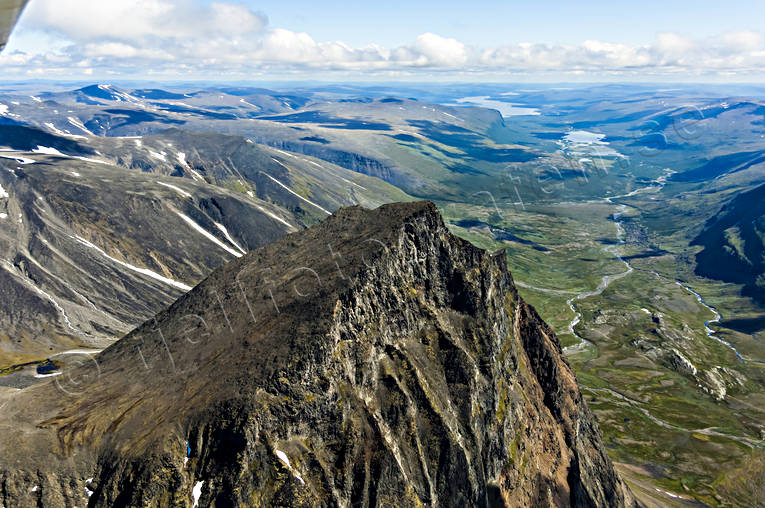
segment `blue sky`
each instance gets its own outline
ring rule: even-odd
[[[344,79],[474,81],[763,81],[765,65],[765,1],[580,1],[429,1],[345,2],[336,1],[136,0],[32,0],[0,61],[0,73],[7,77],[111,77],[165,79]]]
[[[650,43],[657,32],[676,32],[696,37],[712,36],[726,32],[746,30],[754,31],[765,28],[765,2],[761,1],[683,0],[611,1],[574,0],[522,1],[513,0],[499,1],[407,1],[397,0],[382,2],[314,1],[297,0],[285,2],[245,2],[267,14],[273,25],[307,32],[318,40],[340,39],[353,46],[375,43],[391,46],[407,41],[426,31],[487,47],[505,43],[535,42],[576,44],[588,39],[635,44]]]

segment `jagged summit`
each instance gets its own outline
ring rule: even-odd
[[[516,293],[503,255],[492,255],[450,234],[432,202],[384,205],[374,210],[345,207],[314,228],[285,236],[220,268],[168,308],[76,370],[0,399],[0,482],[0,504],[7,506],[246,506],[630,506],[632,502],[604,450],[596,423],[586,406],[554,334]]]

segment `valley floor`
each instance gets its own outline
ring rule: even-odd
[[[560,203],[504,209],[471,205],[442,205],[453,232],[489,250],[506,249],[510,267],[522,294],[556,330],[591,408],[595,411],[611,455],[647,506],[686,506],[701,502],[714,505],[722,500],[717,493],[724,471],[765,452],[765,394],[763,390],[765,348],[761,347],[763,337],[751,337],[720,325],[717,318],[758,312],[757,304],[735,294],[734,288],[699,277],[679,268],[677,252],[645,257],[639,255],[657,249],[635,232],[640,230],[640,211],[625,199]],[[708,304],[701,295],[727,295]],[[511,229],[516,237],[502,235]]]

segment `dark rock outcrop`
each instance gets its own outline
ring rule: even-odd
[[[516,292],[503,255],[491,255],[450,234],[432,203],[389,204],[371,212],[358,207],[342,209],[315,228],[286,236],[220,268],[166,310],[76,370],[9,396],[0,394],[0,505],[17,507],[38,506],[178,506],[631,506],[635,504],[607,458],[596,422],[586,406],[554,334]]]

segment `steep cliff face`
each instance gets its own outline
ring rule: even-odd
[[[606,454],[595,422],[584,402],[554,334],[516,293],[502,254],[491,255],[450,234],[432,203],[386,205],[378,209],[344,208],[318,226],[288,236],[222,267],[165,311],[78,369],[44,384],[1,397],[0,503],[6,506],[532,506],[633,506],[631,495],[618,478]]]

